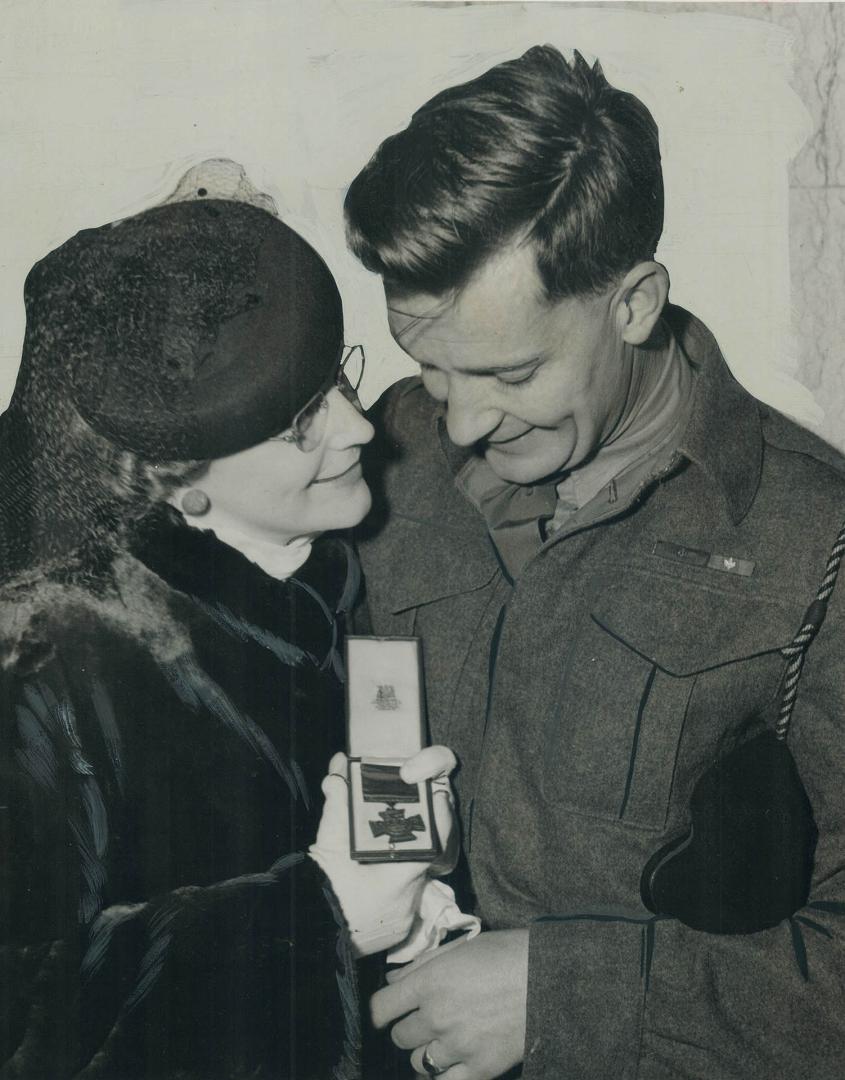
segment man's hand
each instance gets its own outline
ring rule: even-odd
[[[457,941],[428,954],[387,977],[389,985],[375,994],[370,1005],[375,1026],[382,1027],[398,1019],[390,1035],[398,1047],[412,1050],[411,1063],[416,1072],[423,1074],[422,1057],[427,1048],[432,1061],[444,1070],[444,1080],[492,1080],[522,1061],[525,1035],[528,962],[528,929],[487,932],[468,942]]]

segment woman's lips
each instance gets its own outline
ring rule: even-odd
[[[329,476],[321,477],[316,478],[313,482],[315,484],[327,483],[336,481],[342,478],[358,479],[352,475],[357,469],[359,476],[361,475],[360,459],[356,459],[350,466],[338,473],[333,474]]]

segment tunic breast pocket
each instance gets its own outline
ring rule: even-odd
[[[693,732],[696,747],[716,746],[723,731],[764,705],[776,691],[782,663],[778,650],[790,639],[796,616],[778,603],[685,580],[630,570],[603,589],[568,649],[548,739],[548,752],[544,766],[544,796],[554,806],[656,833],[665,827],[684,733],[692,716],[708,730]]]

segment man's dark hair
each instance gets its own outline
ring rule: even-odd
[[[436,295],[462,287],[483,261],[509,240],[526,238],[533,246],[541,279],[549,300],[603,290],[638,262],[653,257],[663,225],[663,189],[657,126],[647,108],[635,97],[609,85],[598,62],[591,67],[577,51],[569,63],[555,47],[533,46],[519,59],[499,64],[474,80],[439,93],[417,111],[406,129],[386,139],[351,185],[345,201],[348,242],[366,268],[383,276],[386,285],[400,293],[427,292]]]

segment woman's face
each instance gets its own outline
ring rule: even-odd
[[[295,538],[353,526],[365,516],[371,505],[371,495],[362,475],[360,460],[361,449],[374,435],[373,427],[357,408],[345,398],[336,387],[327,394],[328,412],[325,432],[321,443],[310,452],[303,452],[292,443],[277,439],[272,439],[229,456],[212,460],[206,472],[190,485],[204,491],[211,503],[208,516],[197,520],[198,525],[217,523],[273,543],[285,543]]]

